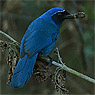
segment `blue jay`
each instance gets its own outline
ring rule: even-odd
[[[57,7],[55,8],[53,8],[49,10],[43,14],[38,18],[31,23],[28,28],[21,42],[20,51],[20,58],[16,67],[13,74],[10,85],[11,85],[12,88],[20,87],[19,88],[23,87],[26,82],[30,79],[32,72],[33,74],[33,69],[38,55],[39,53],[43,55],[49,55],[49,54],[53,48],[55,44],[55,43],[58,38],[60,31],[60,27],[62,23],[65,19],[72,19],[73,17],[74,16],[65,10],[61,8]]]

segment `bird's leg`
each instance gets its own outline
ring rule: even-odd
[[[51,65],[53,60],[50,56],[46,56],[41,54],[39,54],[37,60],[47,63],[49,64],[47,65]]]

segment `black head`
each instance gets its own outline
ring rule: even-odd
[[[52,19],[57,25],[61,25],[64,20],[67,19],[73,19],[73,18],[72,14],[71,14],[65,10],[62,12],[58,12],[52,15]]]
[[[53,8],[44,13],[41,17],[45,18],[51,21],[51,19],[59,26],[61,26],[62,22],[66,19],[73,19],[75,17],[73,16],[75,15],[71,14],[62,8],[56,7],[57,8]]]

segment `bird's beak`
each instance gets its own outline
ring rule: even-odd
[[[74,19],[74,14],[69,14],[64,17],[66,19]]]
[[[63,18],[68,19],[73,19],[80,18],[84,18],[85,17],[85,13],[83,12],[79,12],[77,13],[72,14],[68,14]]]

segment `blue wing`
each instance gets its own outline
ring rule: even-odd
[[[50,49],[48,48],[46,47],[51,46],[50,47],[54,46],[55,41],[56,40],[54,39],[59,37],[55,37],[59,35],[59,31],[60,31],[58,27],[58,29],[54,26],[51,24],[52,25],[47,25],[49,24],[45,22],[45,24],[41,23],[45,20],[41,19],[39,19],[31,23],[26,32],[22,40],[20,50],[20,56],[22,57],[26,55],[24,54],[28,54],[30,57],[30,55],[32,56],[44,49],[45,52],[45,48]],[[36,23],[39,22],[39,24]],[[43,28],[41,28],[42,26]],[[52,50],[48,50],[50,51]],[[44,27],[43,26],[44,24]]]
[[[23,47],[24,53],[30,55],[28,56],[33,56],[37,53],[39,53],[42,49],[46,48],[50,45],[52,44],[52,37],[47,35],[45,34],[47,33],[40,31],[42,32],[38,31],[33,31],[35,32],[31,33],[31,35],[29,35],[26,39],[22,39],[24,40],[22,44],[23,44]]]

